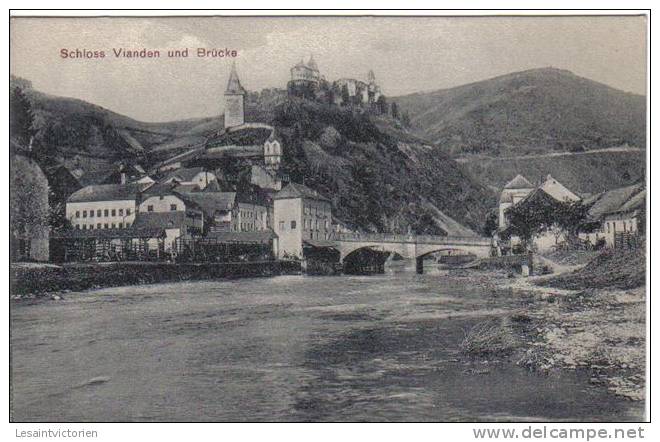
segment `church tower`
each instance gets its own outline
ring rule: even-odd
[[[241,85],[236,70],[235,62],[232,66],[226,90],[224,94],[225,101],[224,122],[225,129],[244,124],[245,97],[246,92]]]

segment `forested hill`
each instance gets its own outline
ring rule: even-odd
[[[467,154],[483,154],[491,156],[508,156],[545,153],[552,151],[578,151],[626,145],[645,148],[646,100],[644,96],[624,92],[560,69],[545,68],[513,73],[462,86],[425,93],[419,93],[393,98],[400,110],[409,114],[413,132],[454,156],[463,156]]]

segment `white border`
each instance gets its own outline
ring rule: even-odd
[[[261,439],[268,440],[306,441],[310,439],[336,442],[337,438],[352,440],[374,439],[388,441],[406,440],[412,437],[433,440],[473,440],[472,427],[514,427],[521,431],[530,424],[477,425],[473,424],[437,424],[432,426],[421,424],[372,424],[368,426],[353,424],[318,424],[312,427],[283,424],[250,424],[238,426],[230,424],[49,424],[48,428],[85,428],[99,430],[99,440],[146,440],[156,438],[167,441],[184,439],[241,440]],[[153,10],[115,10],[79,11],[20,10],[12,11],[12,16],[122,16],[130,15],[147,16],[170,15],[189,16],[212,15],[440,15],[448,16],[511,15],[627,15],[649,14],[646,10],[629,11],[552,9],[548,10],[520,10],[530,6],[569,8],[573,7],[618,8],[630,6],[651,8],[651,1],[642,5],[608,1],[574,1],[538,2],[512,1],[495,3],[487,1],[466,1],[454,4],[441,4],[425,1],[392,2],[388,1],[371,2],[338,0],[321,6],[332,8],[369,7],[383,8],[405,6],[423,8],[459,6],[473,8],[511,8],[519,10],[485,10],[417,11],[404,10],[374,11],[367,9],[346,11],[330,10],[321,11],[269,10],[258,11],[242,10],[173,11]],[[76,8],[86,8],[90,3],[79,1],[52,2],[34,1],[21,3],[13,6],[46,8],[54,6]],[[0,365],[4,379],[8,379],[8,338],[6,334],[0,354]],[[5,105],[2,109],[3,140],[8,140],[8,90],[4,88]],[[2,433],[15,438],[15,429],[33,429],[45,425],[5,424]],[[636,428],[640,425],[589,424],[568,426],[584,428],[612,428],[617,427]],[[5,400],[0,402],[0,414],[8,416],[8,383],[3,383],[1,389]],[[112,3],[115,8],[144,7],[144,2],[119,0]],[[272,6],[271,2],[243,0],[239,4],[243,7],[255,8]],[[179,5],[191,8],[217,6],[215,2],[202,2],[192,0]],[[8,330],[8,293],[1,314],[3,334]],[[317,6],[306,1],[291,1],[280,5],[293,8]],[[658,436],[657,425],[643,425],[646,439]],[[5,72],[8,72],[8,40],[2,47],[7,52],[3,60]],[[648,283],[658,268],[657,260],[647,272]],[[2,267],[8,269],[8,244],[2,256]],[[651,258],[657,242],[652,236],[647,261]],[[2,159],[6,180],[9,176],[7,154]],[[649,118],[648,130],[657,126],[657,109],[652,122]],[[3,38],[8,38],[8,21],[4,21],[2,32]],[[8,189],[2,193],[4,208],[8,203]],[[656,325],[651,342],[660,342]],[[2,230],[8,232],[7,215],[2,220]],[[656,392],[651,399],[657,410],[659,406]],[[650,205],[657,186],[652,181]],[[648,225],[650,229],[660,223],[657,219]],[[654,313],[659,307],[660,299],[653,304]],[[652,103],[651,97],[647,94],[648,105]],[[652,312],[647,308],[647,320]],[[652,148],[650,144],[647,150],[650,155]],[[651,73],[658,71],[651,66]],[[658,371],[655,363],[653,373]],[[7,288],[9,281],[3,281]],[[650,87],[651,76],[647,80]]]

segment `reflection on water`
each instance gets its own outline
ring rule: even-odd
[[[462,361],[456,351],[464,330],[484,315],[506,312],[508,301],[490,297],[488,285],[438,271],[427,274],[365,277],[315,277],[285,276],[277,278],[171,284],[106,289],[69,295],[63,302],[12,303],[12,354],[13,418],[17,421],[244,421],[463,421],[486,420],[615,420],[640,419],[641,408],[590,386],[587,375],[565,372],[537,376],[512,365]]]

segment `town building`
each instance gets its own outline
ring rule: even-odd
[[[330,200],[324,197],[317,192],[301,184],[290,183],[280,191],[273,196],[274,205],[273,216],[273,225],[275,233],[279,239],[279,257],[303,257],[303,243],[318,240],[328,240],[332,233],[332,210]]]
[[[235,62],[232,66],[226,89],[224,95],[224,125],[225,129],[242,125],[245,121],[245,102],[246,92],[241,84],[236,71]]]
[[[181,193],[174,191],[175,186],[164,184],[157,184],[152,186],[143,193],[138,209],[138,213],[135,222],[135,229],[160,228],[165,229],[164,251],[169,252],[175,247],[175,241],[180,238],[188,238],[194,235],[201,235],[204,230],[204,213],[201,207],[193,201],[187,198]]]
[[[505,213],[507,209],[518,203],[534,190],[535,186],[531,182],[521,175],[519,174],[505,185],[501,193],[499,201],[499,228],[502,229],[506,228],[508,224]]]
[[[507,229],[509,225],[507,217],[507,212],[510,208],[519,204],[538,204],[555,207],[557,202],[573,202],[580,201],[581,197],[572,192],[549,174],[541,184],[535,186],[527,179],[523,176],[519,174],[505,185],[500,196],[499,207],[499,231],[501,232]],[[538,250],[548,250],[557,246],[561,235],[557,235],[556,231],[547,231],[533,237],[534,245]],[[514,236],[510,238],[510,243],[512,247],[520,243],[520,239]]]
[[[103,229],[122,229],[131,227],[134,222],[140,193],[145,187],[140,184],[103,184],[87,186],[73,193],[68,199],[66,205],[66,216],[74,229],[86,230]]]
[[[190,168],[181,168],[173,171],[166,175],[160,182],[163,183],[175,183],[186,186],[196,186],[199,190],[203,190],[213,181],[217,181],[217,177],[213,172],[207,171],[202,167],[192,167]],[[181,190],[190,190],[191,188],[186,189],[181,187]]]
[[[646,197],[646,192],[644,184],[634,185],[615,189],[597,194],[585,200],[585,204],[590,205],[589,217],[600,224],[600,230],[585,236],[594,244],[602,237],[608,247],[614,247],[619,239],[631,236],[645,235]]]

